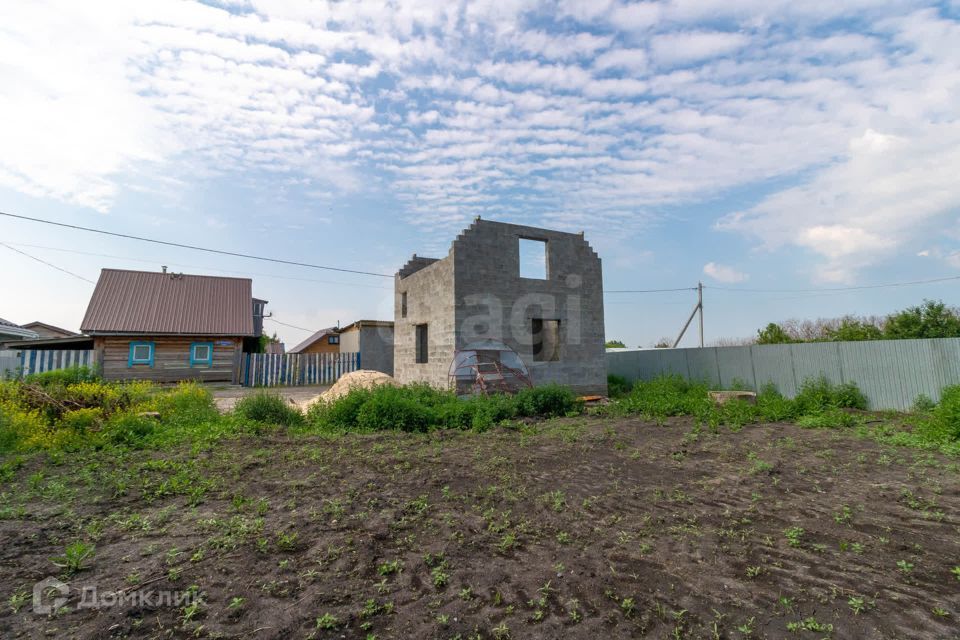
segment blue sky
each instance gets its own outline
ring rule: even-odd
[[[747,336],[770,320],[888,312],[932,296],[956,304],[956,283],[848,292],[792,293],[795,289],[819,289],[960,275],[960,2],[887,1],[678,0],[632,3],[615,0],[379,1],[229,0],[218,2],[5,2],[0,14],[0,210],[235,251],[392,274],[412,254],[443,256],[454,236],[475,216],[584,232],[603,259],[606,290],[706,286],[706,339]],[[0,218],[0,240],[93,281],[103,266],[253,276],[255,294],[268,299],[275,319],[304,329],[392,315],[392,280],[224,258]],[[0,246],[3,299],[0,317],[78,328],[92,286]],[[646,346],[678,330],[694,301],[692,292],[606,295],[607,336]],[[268,322],[289,345],[301,341],[305,332]],[[772,293],[737,292],[708,287],[774,289]]]

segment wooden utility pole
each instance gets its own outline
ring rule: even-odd
[[[687,330],[695,315],[699,314],[699,329],[700,347],[704,348],[704,332],[703,309],[703,287],[702,282],[698,282],[697,293],[698,291],[698,300],[683,328],[673,345],[673,348],[676,348]]]
[[[699,319],[699,328],[700,348],[704,348],[704,329],[703,306],[703,287],[702,282],[698,282],[698,297]]]

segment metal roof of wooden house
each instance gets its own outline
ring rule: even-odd
[[[329,328],[320,329],[305,340],[290,349],[287,353],[293,354],[300,353],[322,338],[328,335],[338,335],[339,331],[337,327],[327,327]]]
[[[228,336],[254,336],[252,309],[252,280],[243,278],[103,269],[81,324],[81,332],[88,334],[166,334]]]

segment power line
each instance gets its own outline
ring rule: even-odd
[[[217,254],[289,265],[340,272],[391,278],[391,275],[359,270],[327,266],[242,253],[203,247],[137,236],[58,222],[0,211],[0,215],[12,218],[19,219],[56,226],[128,239]]]
[[[770,289],[727,287],[711,285],[704,285],[704,289],[710,289],[716,291],[754,293],[777,293],[788,294],[792,293],[815,294],[823,295],[840,292],[921,285],[960,280],[960,276],[947,276],[929,279],[870,285],[862,285],[843,287],[835,287],[796,289]],[[603,293],[655,293],[685,291],[696,291],[697,287],[684,287],[682,288],[648,289],[644,290],[607,290]]]
[[[377,285],[313,279],[273,274],[234,270],[180,263],[163,259],[157,261],[112,254],[107,254],[34,244],[14,242],[9,244],[16,246],[33,248],[91,256],[110,258],[125,261],[152,264],[162,263],[167,265],[245,275],[295,281],[368,288],[372,288],[384,290],[393,290],[393,287],[385,287]]]
[[[810,289],[761,289],[739,288],[715,286],[704,286],[707,288],[715,290],[735,292],[764,293],[814,293],[837,292],[874,289],[929,284],[950,281],[960,280],[960,276],[949,276],[930,279],[871,285],[864,285],[844,287],[834,287]]]
[[[681,288],[651,289],[643,290],[607,290],[603,293],[658,293],[684,291],[696,291],[698,287],[683,287]]]
[[[43,260],[21,250],[15,248],[5,243],[0,242],[0,246],[3,246],[10,250],[43,264],[54,269],[67,274],[91,284],[95,284],[94,282],[84,277]]]
[[[271,317],[266,317],[264,318],[273,322],[287,327],[296,329],[307,332],[312,334],[317,331],[313,329],[308,329],[301,327],[282,322]]]

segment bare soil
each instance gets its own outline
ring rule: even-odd
[[[577,418],[477,434],[449,432],[298,438],[280,434],[223,442],[207,449],[133,453],[120,458],[97,453],[31,458],[6,478],[0,497],[0,637],[106,638],[134,637],[307,638],[959,638],[960,580],[950,571],[960,564],[960,471],[956,460],[909,449],[886,447],[842,431],[804,430],[788,424],[752,426],[739,431],[698,432],[688,418],[658,425],[638,420]],[[200,590],[203,604],[193,609],[166,604],[77,609],[84,585],[108,592]],[[34,614],[29,594],[37,580],[59,575],[72,587],[66,605],[49,615]],[[82,570],[69,576],[50,561],[77,539],[95,543],[95,553]]]

